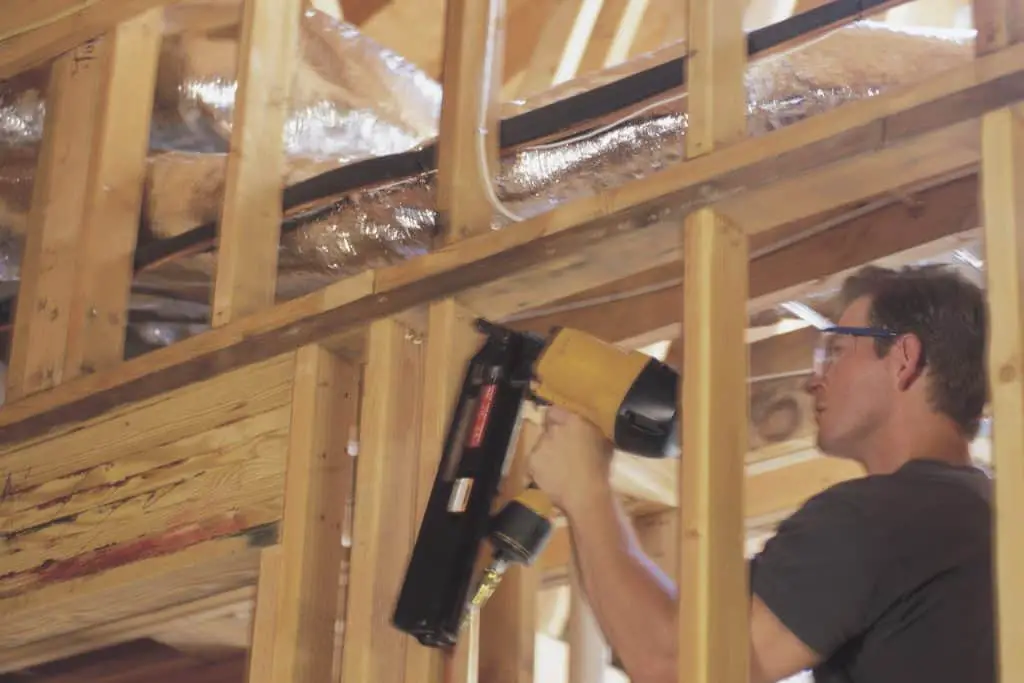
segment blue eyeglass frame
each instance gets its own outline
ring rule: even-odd
[[[819,331],[823,334],[834,334],[865,338],[874,338],[878,339],[893,338],[900,336],[897,332],[883,328],[854,326],[830,326]],[[820,366],[824,364],[824,349],[819,346],[815,348],[814,371],[818,375],[822,370]]]
[[[896,332],[882,328],[850,326],[831,326],[821,330],[822,333],[840,334],[849,336],[860,337],[883,338],[892,338],[900,335]]]

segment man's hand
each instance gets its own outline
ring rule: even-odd
[[[529,457],[530,474],[535,482],[551,499],[556,505],[570,515],[582,506],[596,493],[605,491],[609,483],[612,445],[595,425],[573,413],[557,406],[551,406],[546,411],[544,430]]]

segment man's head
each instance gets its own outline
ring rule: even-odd
[[[819,367],[807,388],[814,398],[819,424],[819,446],[824,452],[854,458],[894,422],[912,414],[917,419],[935,420],[953,425],[966,440],[976,435],[987,394],[985,297],[979,288],[952,271],[934,265],[891,270],[868,266],[846,280],[841,295],[844,308],[835,333],[824,334]]]

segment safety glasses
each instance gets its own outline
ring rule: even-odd
[[[821,377],[826,373],[834,360],[838,349],[836,339],[840,336],[862,337],[869,338],[894,338],[898,336],[896,332],[882,328],[847,326],[832,326],[821,330],[821,336],[814,350],[813,365],[813,371],[816,376]]]

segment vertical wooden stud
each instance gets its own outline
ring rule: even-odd
[[[218,227],[218,248],[214,291],[212,298],[212,325],[218,326],[271,305],[275,300],[285,155],[284,128],[288,112],[293,66],[297,59],[297,44],[303,0],[244,0],[241,35],[238,48],[238,80],[221,218]]]
[[[52,387],[80,373],[107,367],[122,360],[130,281],[152,105],[161,22],[160,9],[144,13],[56,59],[52,68],[43,138],[22,264],[8,374],[8,402]]]
[[[274,683],[273,661],[274,649],[273,645],[278,626],[277,617],[282,556],[282,548],[279,543],[261,550],[252,627],[252,633],[248,664],[247,683]]]
[[[342,682],[400,683],[405,678],[408,638],[389,623],[404,575],[407,560],[415,537],[414,514],[419,478],[418,466],[420,430],[408,426],[420,424],[422,405],[423,346],[412,332],[393,319],[380,319],[371,324],[367,343],[368,357],[364,373],[360,423],[360,448],[356,468],[355,505],[342,659]]]
[[[746,2],[739,0],[688,0],[689,14],[686,23],[689,43],[686,64],[687,109],[689,125],[686,134],[686,155],[691,158],[711,152],[717,147],[734,143],[746,137],[746,91],[743,77],[747,59],[747,40],[741,24]]]
[[[101,37],[57,58],[52,66],[41,150],[35,180],[22,262],[7,378],[7,402],[15,401],[24,396],[60,384],[63,372],[70,306],[73,295],[73,274],[86,189],[84,180],[87,176],[103,69],[96,59],[97,52],[105,52],[107,37]]]
[[[495,210],[494,181],[499,169],[500,123],[499,109],[504,56],[505,0],[449,0],[446,5],[444,49],[444,89],[437,156],[437,204],[444,232],[438,239],[443,245],[489,231]],[[454,302],[445,302],[431,312],[432,319],[438,316],[438,327],[431,323],[431,337],[445,318],[454,326],[456,350],[437,368],[448,376],[432,380],[428,388],[432,399],[437,393],[447,399],[439,405],[445,417],[431,415],[425,423],[423,437],[433,440],[426,448],[439,447],[454,403],[456,382],[460,382],[466,361],[471,353],[468,346],[473,335],[465,328],[466,320],[455,323],[456,310]],[[477,680],[483,652],[484,616],[476,614],[467,624],[454,651],[446,653],[443,664],[445,683],[469,683]],[[428,472],[423,471],[423,487],[436,470],[436,466]],[[428,457],[440,459],[439,452]],[[462,312],[465,319],[471,314]]]
[[[480,337],[474,326],[474,315],[450,298],[432,303],[429,308],[426,339],[421,434],[418,468],[418,481],[415,495],[413,528],[418,531],[432,489],[436,473],[442,458],[445,434],[449,424],[468,361],[478,348]],[[466,629],[455,652],[442,654],[440,650],[424,647],[412,638],[407,638],[406,665],[406,681],[437,681],[443,677],[445,669],[464,669],[468,664],[466,641],[471,637]],[[462,659],[461,665],[456,665],[455,659]]]
[[[498,155],[500,140],[499,111],[504,45],[505,0],[447,0],[443,70],[444,88],[437,155],[438,182],[436,191],[438,208],[445,233],[440,238],[444,244],[488,231],[495,211],[491,198],[494,179],[498,171]]]
[[[683,430],[683,455],[679,473],[679,680],[689,683],[739,683],[748,679],[749,603],[744,552],[744,463],[747,447],[748,401],[736,399],[747,395],[748,358],[745,337],[749,262],[747,237],[740,228],[718,216],[713,209],[700,209],[687,217],[684,228],[683,375],[681,399]],[[746,111],[743,75],[746,61],[746,40],[742,29],[743,5],[738,1],[689,0],[687,77],[689,125],[686,143],[689,158],[712,152],[715,147],[736,142],[746,135]]]
[[[989,321],[988,373],[991,386],[993,425],[993,457],[995,493],[994,550],[996,586],[996,621],[998,637],[999,680],[1006,682],[1020,680],[1024,675],[1024,602],[1024,548],[1019,529],[1020,520],[1024,518],[1024,410],[1024,282],[1024,109],[1004,109],[985,115],[982,124],[982,198]]]
[[[736,399],[747,395],[747,347],[744,338],[748,263],[746,235],[710,210],[701,209],[687,219],[685,231],[684,380],[682,384],[683,457],[680,468],[680,557],[679,574],[680,642],[679,655],[680,679],[690,683],[737,682],[747,680],[748,605],[744,544],[744,463],[747,447],[748,401]]]
[[[1024,515],[1024,432],[1021,427],[1024,409],[1024,253],[1024,106],[1018,105],[986,114],[982,119],[981,142],[980,201],[985,249],[989,330],[987,358],[993,421],[992,453],[995,492],[994,547],[996,629],[998,641],[998,680],[1005,682],[1019,680],[1024,674],[1024,652],[1019,644],[1024,641],[1024,586],[1019,579],[1024,571],[1024,549],[1017,526]],[[978,57],[1024,40],[1024,0],[973,0],[972,11],[977,32],[975,47]]]
[[[290,427],[280,546],[263,552],[250,668],[258,675],[278,683],[292,683],[329,680],[332,670],[342,549],[341,540],[344,506],[338,503],[338,493],[347,489],[345,478],[349,429],[356,419],[359,380],[358,369],[317,345],[308,345],[297,350]]]
[[[143,13],[117,27],[109,37],[109,49],[101,83],[95,134],[89,170],[68,334],[68,348],[65,360],[64,379],[109,368],[123,361],[130,292],[134,271],[133,263],[146,164],[163,18],[162,8]]]

